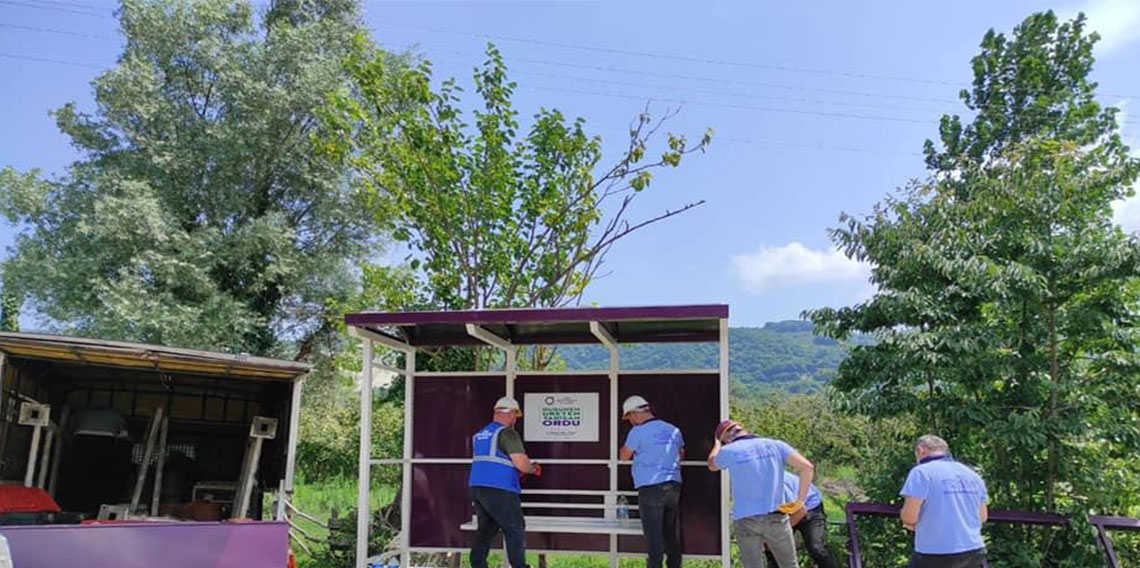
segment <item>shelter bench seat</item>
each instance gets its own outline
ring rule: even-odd
[[[524,515],[527,533],[563,533],[586,534],[627,535],[639,536],[643,534],[640,518],[620,518],[589,516],[552,516]],[[536,502],[523,500],[522,509],[547,509],[592,511],[614,509],[615,505],[595,503]],[[523,497],[536,494],[543,495],[589,495],[595,497],[612,496],[613,493],[600,491],[594,492],[566,490],[567,491],[551,490],[531,491],[523,490]],[[478,529],[477,516],[473,516],[471,520],[459,526],[462,531],[474,531]],[[628,508],[632,513],[637,510],[637,504],[628,504]],[[637,493],[627,492],[633,496]]]

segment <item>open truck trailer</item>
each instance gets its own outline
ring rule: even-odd
[[[264,512],[265,495],[290,494],[293,487],[301,382],[311,367],[297,362],[150,345],[21,333],[0,333],[0,529],[15,568],[80,565],[90,568],[129,568],[160,565],[169,568],[284,568],[288,562],[289,535],[284,505]]]

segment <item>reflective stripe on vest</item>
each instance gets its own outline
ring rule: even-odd
[[[499,427],[494,433],[490,441],[487,455],[477,455],[472,457],[474,462],[490,462],[508,466],[514,468],[514,464],[509,458],[503,458],[498,455],[499,451],[498,444],[499,435],[503,431],[503,427]]]
[[[488,487],[518,493],[521,489],[517,470],[508,455],[499,450],[499,435],[505,427],[497,423],[491,423],[475,434],[472,440],[473,448],[472,464],[469,481],[469,486]],[[486,447],[481,446],[485,443]]]

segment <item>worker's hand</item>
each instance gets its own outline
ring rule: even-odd
[[[542,477],[542,468],[540,464],[532,462],[532,474],[536,477]]]
[[[912,524],[904,523],[903,524],[903,525],[906,530],[914,532],[916,530],[916,526]]]

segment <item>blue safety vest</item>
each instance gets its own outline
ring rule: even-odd
[[[498,446],[498,437],[504,426],[496,422],[492,422],[476,433],[473,437],[473,460],[469,480],[469,486],[488,487],[520,494],[521,490],[518,471],[509,456],[501,451]]]

